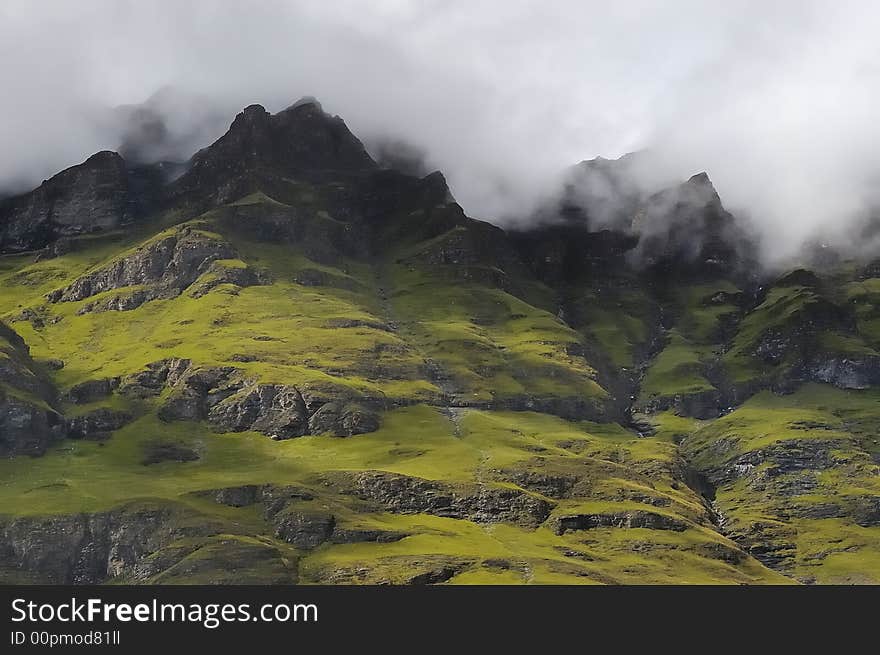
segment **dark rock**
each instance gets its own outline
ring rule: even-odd
[[[810,471],[802,471],[780,477],[776,481],[774,488],[777,493],[785,497],[794,497],[811,493],[819,486],[817,478],[814,472]]]
[[[18,455],[42,455],[50,444],[64,437],[66,425],[60,412],[56,410],[57,392],[50,382],[44,377],[30,356],[28,348],[23,339],[4,323],[0,322],[0,456],[7,457]]]
[[[327,434],[339,437],[347,437],[377,431],[380,426],[379,414],[362,404],[353,402],[347,403],[330,402],[325,404],[309,417],[308,425],[310,434]]]
[[[42,261],[55,258],[67,254],[76,250],[78,245],[77,241],[73,238],[67,237],[61,237],[49,244],[39,252],[36,261]]]
[[[236,254],[230,245],[185,227],[177,233],[164,237],[140,247],[133,253],[79,279],[66,287],[47,294],[49,302],[70,302],[79,301],[104,292],[134,286],[148,285],[149,289],[138,289],[133,293],[95,304],[92,308],[125,310],[132,309],[150,300],[177,295],[196,281],[217,260],[234,258]]]
[[[756,521],[745,526],[737,528],[728,532],[727,536],[733,540],[746,552],[770,568],[783,571],[791,567],[794,562],[796,547],[793,541],[796,535],[794,528],[775,521]]]
[[[27,400],[21,399],[7,393],[0,388],[0,456],[31,455],[42,455],[51,443],[64,437],[64,421],[60,414],[35,404]]]
[[[333,275],[324,271],[310,268],[304,268],[297,272],[294,277],[294,281],[298,284],[311,287],[324,286],[341,288],[340,283],[345,279],[340,276]]]
[[[732,565],[738,565],[743,563],[748,559],[748,555],[740,549],[723,543],[715,542],[711,542],[700,546],[697,551],[707,557],[725,562]]]
[[[510,522],[531,527],[537,526],[546,519],[553,507],[549,502],[517,489],[485,485],[463,488],[455,488],[442,483],[380,471],[367,471],[354,476],[354,488],[349,491],[360,498],[377,503],[389,511],[399,513],[426,513],[444,517],[463,519],[484,523],[495,522]]]
[[[198,460],[200,457],[198,452],[187,446],[173,442],[159,441],[153,441],[144,445],[141,463],[144,466],[166,462],[189,462]]]
[[[5,200],[0,205],[0,251],[22,251],[42,248],[59,237],[87,233],[115,228],[130,220],[127,171],[123,159],[114,152],[99,152],[81,164],[62,171],[29,193]]]
[[[880,356],[819,356],[807,365],[807,374],[812,380],[828,383],[843,389],[865,389],[873,386],[880,385]]]
[[[336,521],[334,516],[330,513],[317,511],[301,511],[294,509],[280,511],[274,516],[275,536],[301,549],[311,549],[315,548],[329,539],[333,533]]]
[[[767,329],[760,333],[752,346],[752,354],[764,363],[774,366],[786,363],[789,369],[788,377],[796,377],[798,373],[808,375],[811,369],[823,370],[829,354],[820,346],[822,333],[829,331],[844,334],[852,334],[855,330],[855,321],[850,311],[824,298],[817,296],[804,302],[802,306],[791,312],[783,323]],[[774,311],[773,306],[766,311]]]
[[[86,404],[105,398],[111,394],[116,385],[116,381],[112,379],[98,379],[96,380],[91,380],[76,384],[68,390],[63,399],[67,402],[75,404]]]
[[[253,505],[262,499],[263,485],[244,485],[244,486],[219,489],[210,492],[213,496],[216,502],[227,506],[236,507],[243,507]]]
[[[148,365],[147,370],[122,378],[120,392],[142,397],[159,394],[164,388],[172,388],[157,412],[163,421],[182,420],[206,420],[222,431],[239,432],[251,430],[263,433],[274,439],[286,439],[311,434],[331,434],[337,436],[350,436],[378,430],[380,423],[378,414],[365,403],[352,400],[329,401],[320,394],[311,394],[308,400],[295,385],[257,384],[244,378],[241,371],[233,367],[194,367],[189,360],[166,360]]]
[[[199,496],[208,497],[221,504],[233,507],[243,507],[261,503],[265,505],[267,518],[272,518],[292,501],[312,500],[313,496],[309,492],[293,486],[280,486],[269,484],[250,484],[239,486],[216,489],[197,492]]]
[[[748,452],[730,459],[724,464],[707,472],[710,481],[717,486],[751,475],[753,471],[762,465],[766,465],[762,473],[764,479],[773,478],[809,471],[827,470],[836,464],[832,452],[838,446],[834,440],[806,439],[795,439],[778,442],[765,448]]]
[[[341,528],[337,525],[332,533],[330,541],[335,544],[356,543],[392,543],[400,540],[410,535],[406,533],[372,529]]]
[[[84,315],[89,313],[111,311],[128,311],[136,308],[149,301],[162,297],[169,297],[172,292],[168,292],[160,294],[153,290],[137,290],[129,293],[122,293],[113,295],[107,298],[87,303],[77,311],[77,315]]]
[[[159,395],[167,384],[174,384],[190,369],[191,361],[187,359],[172,358],[147,364],[145,370],[123,377],[118,388],[119,392],[136,398],[145,398]]]
[[[465,407],[472,406],[493,409],[516,411],[530,411],[551,414],[571,420],[590,420],[600,422],[608,419],[608,408],[601,400],[579,396],[542,397],[531,395],[516,395],[497,399],[490,403],[480,402],[474,402],[466,398],[458,399],[453,399],[452,405]]]
[[[787,511],[788,515],[800,518],[812,519],[816,520],[821,519],[838,518],[846,515],[840,504],[832,503],[812,503],[809,504],[793,506]],[[780,512],[781,517],[786,512]]]
[[[691,417],[703,420],[717,417],[723,414],[724,410],[730,404],[730,398],[719,389],[709,389],[703,391],[677,394],[669,396],[658,396],[642,399],[634,405],[633,409],[640,413],[651,414],[673,409],[677,415]]]
[[[530,471],[515,470],[504,472],[503,478],[525,489],[553,498],[564,498],[569,496],[572,489],[578,481],[577,477],[569,475],[559,475]]]
[[[220,528],[203,517],[195,522],[191,511],[175,505],[136,503],[106,512],[44,517],[0,518],[0,570],[23,572],[34,582],[46,584],[99,584],[120,576],[135,575],[138,565],[145,557],[177,539],[218,532]]]
[[[340,118],[327,115],[317,102],[295,105],[272,116],[260,105],[249,106],[238,114],[225,135],[193,157],[188,171],[173,184],[172,195],[198,197],[220,205],[250,193],[249,179],[263,171],[299,178],[329,176],[333,174],[372,171],[378,168],[358,139],[354,137]]]
[[[811,288],[819,288],[821,283],[819,277],[812,271],[802,269],[796,269],[780,277],[773,285],[779,287],[801,286]]]
[[[102,440],[108,437],[110,433],[122,427],[133,419],[129,412],[100,408],[91,412],[73,417],[67,419],[67,437],[75,439],[85,439]]]
[[[232,367],[199,368],[189,367],[179,370],[177,374],[167,377],[165,383],[173,389],[166,400],[159,408],[158,415],[163,421],[180,420],[199,420],[206,419],[213,408],[227,398],[243,388],[245,382],[239,378],[237,369]]]
[[[445,566],[412,576],[406,583],[413,585],[440,584],[446,582],[462,571],[461,568],[453,566]]]
[[[875,495],[871,496],[859,496],[849,502],[852,507],[852,514],[856,523],[863,527],[875,527],[880,526],[880,495]]]
[[[657,530],[670,530],[680,532],[688,529],[690,525],[678,519],[655,513],[642,510],[622,510],[617,512],[586,514],[565,515],[551,518],[550,526],[556,534],[561,535],[568,531],[610,527],[615,528],[643,528]]]
[[[302,395],[296,387],[281,385],[254,385],[214,406],[208,413],[208,420],[220,430],[237,432],[251,430],[261,432],[272,438],[282,440],[309,434],[309,413]]]

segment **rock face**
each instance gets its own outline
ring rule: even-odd
[[[684,264],[694,265],[697,271],[708,275],[729,274],[745,264],[753,246],[733,216],[725,210],[717,193],[707,175],[701,172],[680,185],[660,192],[648,198],[637,215],[635,227],[640,234],[640,240],[631,256],[649,266],[658,266],[662,269],[679,268]]]
[[[5,457],[17,455],[41,455],[52,442],[64,437],[66,430],[66,425],[60,413],[54,409],[57,393],[49,382],[37,371],[26,344],[15,331],[0,322],[0,456]]]
[[[208,410],[207,420],[223,431],[240,431],[253,430],[279,440],[312,434],[327,434],[332,436],[343,437],[372,432],[380,428],[378,413],[362,402],[352,401],[310,402],[296,386],[259,384],[246,387],[240,392],[216,404]]]
[[[211,271],[217,260],[231,259],[236,256],[234,249],[228,244],[189,228],[185,228],[177,233],[161,238],[138,249],[133,253],[122,258],[103,268],[80,278],[65,288],[56,290],[46,296],[50,302],[75,302],[109,291],[139,286],[133,293],[88,305],[84,311],[133,309],[150,300],[175,296],[191,285],[204,273]],[[243,284],[258,281],[256,275],[243,272],[223,278],[215,276],[212,280],[218,284],[232,281]],[[211,289],[203,286],[198,291],[201,295]]]
[[[145,557],[179,538],[210,534],[219,529],[209,522],[186,522],[187,510],[174,505],[152,504],[135,504],[106,512],[44,517],[3,519],[0,523],[0,568],[8,572],[18,571],[37,581],[52,584],[98,584],[113,578],[132,573]]]
[[[838,445],[834,440],[813,439],[792,439],[778,442],[766,447],[738,454],[730,442],[720,439],[709,445],[708,450],[719,463],[711,467],[706,467],[704,472],[709,482],[716,487],[743,479],[747,479],[751,485],[760,484],[775,480],[780,477],[805,471],[823,471],[835,466],[834,451]]]
[[[67,437],[76,439],[104,440],[109,438],[111,432],[120,428],[132,420],[132,416],[129,412],[100,408],[94,411],[68,418],[67,423]]]
[[[689,526],[683,521],[657,513],[640,510],[624,510],[626,511],[590,514],[565,515],[551,518],[550,526],[556,534],[561,535],[568,531],[575,531],[599,528],[641,528],[659,530],[670,530],[678,532],[686,530]]]
[[[362,403],[354,402],[327,402],[310,415],[308,425],[310,434],[326,434],[338,437],[347,437],[377,431],[380,426],[378,414],[370,409]]]
[[[140,463],[145,466],[167,462],[178,462],[178,463],[195,461],[200,458],[198,452],[192,448],[181,444],[159,440],[154,440],[145,444],[143,448],[143,455]]]
[[[279,440],[314,434],[344,437],[376,431],[380,426],[377,402],[353,397],[350,392],[330,390],[301,389],[295,385],[261,384],[248,379],[240,370],[233,367],[196,367],[187,360],[174,359],[152,363],[146,370],[119,381],[120,392],[138,397],[154,396],[170,386],[170,392],[157,413],[162,420],[206,420],[219,430],[237,432],[253,430]]]
[[[390,542],[402,539],[407,534],[382,530],[347,527],[339,523],[332,512],[314,507],[310,504],[315,498],[310,492],[296,487],[266,484],[224,488],[202,492],[198,495],[210,497],[221,504],[233,507],[262,506],[264,518],[273,525],[275,537],[304,550],[311,550],[325,543]]]
[[[6,200],[0,206],[0,251],[21,251],[41,248],[57,238],[115,228],[131,220],[128,177],[124,160],[118,154],[111,152],[98,152],[83,163],[65,170],[45,182],[32,192]]]
[[[87,404],[105,398],[111,394],[116,385],[116,381],[112,379],[107,378],[103,379],[89,380],[73,385],[64,395],[63,400],[75,404]]]
[[[869,355],[860,356],[856,355],[837,355],[829,354],[824,356],[820,355],[814,358],[806,365],[805,370],[807,377],[816,381],[829,383],[839,388],[858,390],[880,385],[880,355],[875,356]]]
[[[753,262],[755,245],[743,227],[724,207],[707,174],[699,173],[683,183],[666,186],[645,180],[657,174],[645,175],[643,153],[632,153],[617,160],[599,158],[584,162],[572,168],[564,187],[553,201],[540,209],[532,221],[539,226],[516,234],[515,240],[539,277],[557,284],[571,281],[573,275],[585,269],[601,276],[607,275],[610,265],[613,271],[628,266],[649,271],[659,279],[679,275],[706,277],[743,273]]]
[[[835,433],[833,426],[810,421],[791,422],[790,429],[827,433],[828,437],[815,436],[781,440],[766,446],[742,451],[734,439],[720,438],[706,442],[698,448],[687,439],[684,443],[685,451],[696,461],[701,462],[709,488],[732,492],[731,516],[722,520],[720,526],[721,531],[736,542],[747,552],[770,568],[788,572],[795,564],[798,550],[796,539],[800,528],[787,522],[791,518],[812,520],[835,519],[858,525],[870,524],[871,508],[876,506],[876,497],[864,495],[831,494],[823,479],[827,472],[847,470],[849,475],[862,470],[870,476],[876,475],[874,461],[867,452],[852,449],[845,434]],[[746,502],[745,519],[738,518],[735,511]],[[755,520],[749,510],[760,510],[761,520]],[[832,498],[834,502],[819,502],[816,497]]]
[[[264,171],[298,176],[307,175],[320,177],[328,172],[360,172],[377,170],[377,166],[367,153],[360,141],[349,131],[342,119],[325,114],[318,102],[305,100],[275,115],[269,114],[261,105],[251,105],[238,114],[227,133],[212,145],[192,157],[190,169],[175,183],[172,194],[208,196],[212,201],[221,203],[246,194],[254,176]]]
[[[275,531],[275,536],[301,549],[313,549],[330,539],[335,529],[335,518],[332,514],[325,512],[287,510],[274,515]]]
[[[510,522],[534,528],[549,516],[552,506],[549,502],[521,490],[498,486],[482,485],[458,489],[450,485],[413,477],[378,471],[367,471],[354,476],[352,481],[341,481],[346,491],[362,499],[377,503],[388,511],[399,513],[426,513],[445,517],[469,520],[482,523]]]

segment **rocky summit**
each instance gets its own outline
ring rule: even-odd
[[[341,120],[307,98],[276,115],[255,104],[238,114],[226,134],[182,165],[146,162],[103,151],[0,205],[0,577],[3,583],[315,583],[468,584],[639,583],[880,583],[880,263],[827,257],[821,267],[762,270],[749,231],[725,207],[705,172],[649,191],[627,183],[631,159],[582,162],[559,194],[519,228],[510,231],[467,217],[438,171],[423,177],[378,164]]]

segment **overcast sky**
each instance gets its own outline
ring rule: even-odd
[[[380,135],[398,136],[427,149],[431,167],[444,170],[458,200],[471,215],[497,221],[529,203],[565,166],[599,155],[613,157],[648,146],[663,152],[669,168],[684,177],[706,169],[727,206],[755,220],[774,256],[789,254],[802,240],[825,229],[836,239],[850,232],[854,217],[871,203],[880,162],[877,113],[880,96],[880,3],[660,0],[656,2],[524,1],[354,0],[174,1],[81,0],[74,2],[3,0],[0,12],[0,189],[33,184],[95,151],[119,146],[119,133],[105,111],[112,106],[142,102],[164,86],[182,90],[170,120],[182,134],[217,110],[223,118],[197,137],[205,142],[220,134],[239,108],[257,102],[276,112],[304,94],[318,96],[327,111],[341,115],[365,141]]]

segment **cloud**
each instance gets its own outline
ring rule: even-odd
[[[284,2],[94,0],[84,3],[8,0],[0,6],[0,85],[5,92],[0,111],[0,189],[24,188],[102,148],[119,148],[126,128],[111,108],[144,101],[161,88],[172,89],[187,101],[167,102],[159,110],[173,141],[194,149],[216,137],[241,107],[258,101],[276,112],[301,95],[316,95],[328,111],[340,114],[365,142],[400,141],[425,154],[426,165],[444,170],[457,199],[472,216],[503,222],[525,212],[573,163],[599,155],[614,157],[645,147],[662,154],[663,173],[680,179],[707,170],[727,207],[749,218],[761,234],[768,259],[790,256],[810,237],[846,242],[877,198],[878,131],[875,109],[880,99],[880,43],[873,34],[880,10],[875,3],[787,1],[710,3],[692,0],[617,3],[577,1],[542,2],[384,1],[365,3],[352,0]]]

